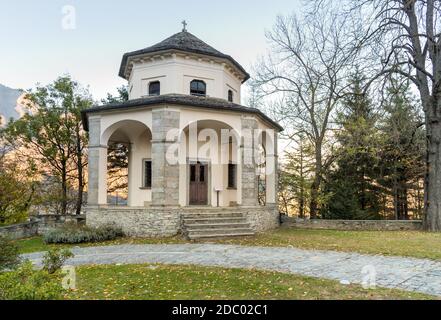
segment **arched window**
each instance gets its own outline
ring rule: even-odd
[[[204,96],[206,95],[206,85],[204,81],[198,80],[192,80],[190,84],[190,93],[191,95]]]
[[[229,102],[233,102],[233,91],[232,90],[228,90],[228,100]]]
[[[149,82],[149,95],[160,95],[160,83],[159,81]]]

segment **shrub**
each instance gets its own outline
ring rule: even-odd
[[[63,298],[63,294],[65,291],[62,286],[61,275],[57,273],[55,274],[50,274],[45,270],[34,270],[31,262],[26,261],[13,271],[0,273],[0,300],[58,300]]]
[[[87,226],[70,225],[66,225],[61,228],[53,230],[46,233],[43,237],[44,242],[49,244],[50,243],[63,244],[61,243],[70,244],[74,244],[92,242],[101,242],[115,239],[124,236],[122,229],[114,226],[109,225],[96,228],[92,228]]]
[[[12,269],[16,267],[20,262],[19,254],[19,250],[17,245],[9,239],[4,237],[0,236],[0,271],[7,269]]]
[[[49,274],[53,274],[57,271],[60,270],[66,260],[74,256],[72,252],[70,250],[66,249],[62,249],[56,248],[58,249],[50,249],[48,252],[47,251],[43,257],[43,265],[44,265],[43,269],[47,271]]]

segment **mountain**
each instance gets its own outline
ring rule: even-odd
[[[21,90],[15,89],[10,88],[0,84],[0,126],[5,125],[5,123],[9,121],[10,118],[18,119],[21,115],[22,108],[20,105],[19,100],[23,93]]]

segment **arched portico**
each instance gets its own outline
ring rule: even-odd
[[[192,122],[182,129],[180,133],[179,161],[180,165],[179,176],[180,174],[180,197],[179,201],[181,206],[203,205],[215,207],[222,207],[237,206],[240,202],[240,179],[238,173],[238,169],[240,149],[240,134],[225,122],[212,119],[204,119]]]
[[[107,171],[108,165],[108,146],[118,144],[126,146],[128,150],[128,168],[120,168],[127,171],[127,205],[131,207],[142,207],[151,201],[151,187],[146,186],[145,181],[145,175],[142,175],[144,163],[151,158],[151,144],[152,134],[150,129],[144,123],[134,120],[121,120],[107,127],[100,136],[99,144],[94,146],[90,146],[89,164],[93,167],[98,163],[98,170],[89,170],[89,175],[92,176],[92,183],[97,180],[96,198],[93,197],[94,193],[91,193],[92,199],[89,195],[89,204],[104,205],[108,205],[108,188],[111,187],[108,183],[119,183],[116,181],[108,181],[108,175]]]
[[[196,212],[203,212],[221,216],[229,214],[240,220],[241,225],[249,225],[251,230],[261,231],[277,226],[276,187],[277,150],[276,133],[270,129],[257,116],[232,112],[223,115],[175,106],[158,106],[152,109],[140,110],[129,114],[125,118],[123,113],[115,112],[107,114],[89,116],[90,147],[89,152],[89,180],[88,223],[94,226],[109,222],[124,226],[127,233],[139,235],[174,235],[182,228],[189,230],[185,217]],[[128,197],[127,206],[116,207],[107,202],[107,148],[113,144],[123,144],[129,150],[127,171],[128,179]],[[260,172],[265,183],[265,201],[259,204],[258,177]],[[239,233],[234,227],[215,231],[217,232]],[[263,151],[263,161],[256,155],[259,145]],[[264,162],[264,172],[258,165]]]

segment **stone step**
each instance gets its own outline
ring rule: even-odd
[[[256,235],[252,232],[245,232],[241,233],[220,233],[214,234],[216,233],[201,235],[190,235],[187,237],[191,240],[218,239],[228,238],[239,237],[250,237]]]
[[[237,211],[238,209],[238,207],[218,207],[206,206],[202,206],[200,207],[186,207],[182,208],[182,211],[185,212],[224,212]]]
[[[206,236],[217,235],[217,236],[221,235],[225,235],[246,234],[254,234],[254,232],[249,228],[228,228],[225,227],[221,228],[201,229],[197,229],[187,230],[187,234],[189,238],[191,238],[195,236],[202,236],[202,235]]]
[[[250,229],[250,224],[246,222],[241,222],[243,223],[220,223],[200,224],[187,224],[186,227],[187,231],[190,232],[196,230],[196,231],[200,230],[215,229]]]
[[[197,219],[201,218],[205,219],[214,218],[242,218],[243,214],[240,212],[228,212],[222,213],[218,212],[216,212],[211,213],[185,213],[183,214],[183,218],[184,220],[189,219]]]
[[[207,224],[226,223],[245,223],[247,222],[246,218],[242,217],[226,217],[206,218],[200,217],[202,218],[184,218],[184,221],[185,225],[196,224]]]

